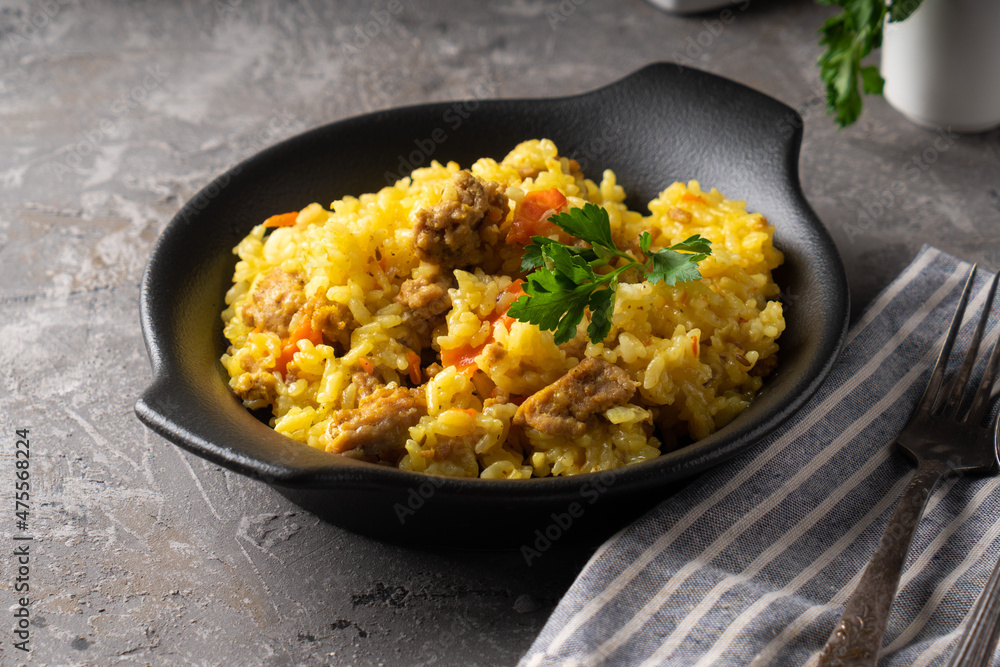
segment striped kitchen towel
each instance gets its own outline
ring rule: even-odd
[[[775,432],[738,457],[711,470],[601,546],[563,598],[520,665],[806,665],[814,661],[841,614],[915,466],[893,441],[922,393],[970,267],[939,250],[924,247],[908,268],[880,295],[850,331],[844,349],[823,386],[801,410]],[[968,613],[1000,554],[1000,476],[948,478],[932,495],[911,549],[886,634],[880,665],[945,665]],[[980,271],[956,350],[964,350],[986,298],[988,274]],[[983,348],[996,339],[1000,315],[993,314]]]

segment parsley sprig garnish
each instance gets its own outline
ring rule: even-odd
[[[882,44],[883,28],[886,17],[892,22],[904,20],[921,4],[921,0],[893,0],[887,4],[884,0],[816,0],[819,4],[840,6],[844,11],[828,19],[820,29],[820,44],[826,46],[826,50],[819,58],[820,76],[826,87],[827,112],[835,115],[839,126],[844,127],[856,121],[862,110],[862,100],[859,90],[859,80],[865,94],[882,94],[884,81],[875,65],[861,66],[862,60]]]
[[[616,247],[612,238],[609,218],[606,209],[588,202],[585,206],[554,215],[548,219],[571,235],[587,243],[592,247],[571,246],[547,237],[533,236],[523,255],[521,269],[528,273],[523,289],[526,293],[511,305],[507,315],[517,320],[534,324],[545,330],[554,331],[555,343],[561,344],[573,339],[588,307],[591,313],[591,320],[587,330],[590,340],[595,344],[604,340],[610,332],[617,285],[620,275],[633,269],[643,278],[653,284],[663,281],[669,285],[701,278],[697,264],[711,254],[711,241],[696,234],[682,242],[661,250],[651,250],[651,235],[646,231],[639,236],[640,248],[646,259],[644,263]],[[606,273],[600,274],[595,269],[609,265],[615,260],[627,260]]]

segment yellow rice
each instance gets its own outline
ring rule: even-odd
[[[647,216],[624,206],[625,193],[610,170],[597,181],[584,178],[549,139],[524,141],[501,161],[483,157],[468,168],[474,177],[503,184],[510,205],[509,224],[526,192],[557,188],[575,208],[589,201],[607,209],[618,248],[633,248],[641,231],[651,231],[654,248],[670,246],[698,233],[712,241],[712,255],[699,264],[702,280],[674,285],[624,282],[618,286],[611,333],[602,343],[557,347],[551,333],[522,322],[492,324],[497,297],[519,274],[521,247],[502,243],[496,250],[503,263],[499,274],[488,275],[480,269],[456,270],[446,324],[433,332],[434,353],[494,341],[505,354],[476,358],[480,370],[469,376],[453,366],[422,368],[421,385],[428,411],[410,431],[399,468],[440,475],[503,478],[574,474],[609,469],[650,459],[721,428],[747,407],[775,361],[778,337],[786,326],[771,273],[783,259],[772,243],[774,229],[761,214],[746,212],[744,203],[694,182],[671,184],[649,203]],[[312,203],[299,212],[294,225],[270,229],[258,224],[234,251],[240,256],[222,315],[230,347],[222,359],[234,390],[249,408],[271,408],[273,429],[306,445],[326,450],[330,445],[329,424],[337,411],[357,407],[360,390],[351,376],[368,370],[379,383],[411,386],[412,351],[402,342],[411,333],[401,305],[393,300],[402,284],[421,265],[413,249],[413,211],[438,204],[460,165],[432,163],[374,194],[344,197],[327,208]],[[568,437],[512,426],[518,400],[554,382],[585,356],[601,358],[623,369],[640,386],[629,404],[608,409],[582,437]],[[352,323],[349,348],[301,340],[284,376],[276,368],[284,343],[279,334],[245,324],[241,307],[272,268],[303,276],[306,297],[321,296],[349,312]],[[263,381],[269,389],[266,396],[252,388]]]

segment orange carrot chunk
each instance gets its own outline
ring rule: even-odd
[[[409,350],[407,354],[408,363],[409,377],[413,385],[419,385],[421,381],[420,356],[411,350]]]
[[[290,213],[279,214],[271,216],[264,221],[264,226],[269,228],[293,226],[296,222],[299,212],[288,212]]]
[[[530,243],[532,236],[547,236],[556,232],[564,234],[559,227],[548,221],[549,217],[558,212],[567,204],[566,197],[556,188],[530,192],[525,195],[506,240],[508,244],[526,245]]]
[[[310,318],[304,316],[301,322],[297,328],[290,334],[288,341],[282,348],[281,352],[275,363],[275,370],[285,375],[287,371],[287,366],[292,360],[295,354],[299,349],[297,343],[301,340],[309,340],[314,345],[318,345],[322,343],[322,333],[314,329],[311,324]]]
[[[473,347],[467,344],[456,348],[441,350],[441,364],[445,367],[454,366],[458,371],[470,376],[479,368],[475,361],[475,359],[487,345],[495,341],[495,337],[492,333],[483,344]],[[509,307],[517,297],[524,293],[522,285],[525,281],[521,278],[512,282],[503,292],[516,296],[505,305],[497,308],[484,319],[495,328],[497,322],[502,322],[509,331],[515,320],[506,314]]]
[[[482,352],[487,342],[479,346],[473,347],[467,344],[456,348],[441,350],[441,362],[444,367],[454,366],[458,371],[470,376],[479,368],[474,359]]]

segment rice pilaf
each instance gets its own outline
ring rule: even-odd
[[[234,392],[249,409],[270,408],[274,430],[313,447],[408,470],[439,475],[492,478],[520,478],[593,472],[647,460],[721,428],[747,407],[777,362],[777,339],[786,325],[771,272],[783,261],[767,219],[713,189],[705,192],[696,181],[672,184],[650,203],[647,217],[624,206],[625,193],[609,169],[598,182],[585,178],[576,162],[560,156],[551,140],[525,140],[501,161],[483,157],[468,168],[434,162],[378,192],[340,199],[326,209],[316,203],[257,225],[235,250],[239,257],[222,316],[230,346],[222,361]],[[699,264],[702,279],[671,285],[639,281],[625,272],[618,286],[610,335],[597,344],[586,336],[589,313],[570,342],[557,346],[551,332],[511,318],[506,310],[522,293],[521,257],[532,235],[566,234],[546,220],[554,213],[589,202],[606,209],[616,246],[637,255],[639,234],[649,231],[654,248],[668,247],[696,233],[712,241],[712,254]]]

